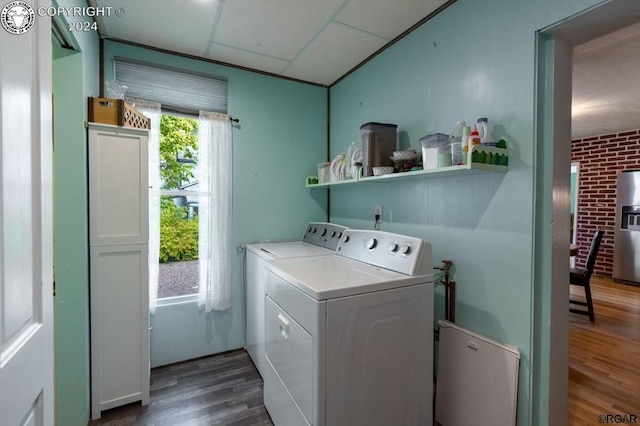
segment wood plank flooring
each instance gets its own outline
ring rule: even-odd
[[[624,424],[640,423],[640,287],[617,283],[609,279],[593,277],[591,283],[595,314],[595,323],[591,323],[586,315],[570,313],[569,351],[569,426],[607,424],[597,418],[600,414],[635,415],[637,420],[625,422]],[[584,289],[571,285],[571,296],[578,298],[584,295]],[[609,424],[615,424],[612,418]]]
[[[600,414],[636,415],[640,424],[640,288],[613,282],[609,279],[593,277],[592,290],[595,306],[595,323],[590,323],[586,315],[570,314],[569,371],[569,426],[595,425],[604,424],[597,419]],[[150,426],[273,425],[262,403],[262,380],[245,351],[240,350],[154,369],[151,374],[151,400],[149,406],[143,408],[137,403],[104,412],[101,420],[89,422],[90,425],[129,426]],[[580,287],[571,288],[572,297],[579,298],[584,293]]]
[[[141,426],[202,426],[223,425],[227,426],[254,425],[273,425],[263,403],[263,387],[261,378],[245,350],[239,350],[153,369],[151,373],[150,405],[144,407],[136,403],[103,412],[101,420],[91,421],[88,425],[128,426],[132,425]]]

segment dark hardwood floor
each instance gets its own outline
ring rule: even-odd
[[[595,323],[591,323],[586,316],[570,313],[569,370],[569,411],[568,426],[599,424],[598,415],[635,415],[640,420],[640,287],[615,283],[608,279],[594,277],[591,282],[595,308]],[[142,407],[137,403],[103,412],[102,419],[90,422],[91,425],[127,426],[131,425],[160,426],[196,425],[200,426],[221,425],[273,425],[262,401],[262,380],[246,352],[240,350],[153,369],[151,375],[151,398],[148,407]],[[573,297],[580,298],[582,288],[571,288]]]
[[[144,407],[136,403],[103,412],[100,420],[90,422],[89,425],[127,426],[131,425],[158,426],[172,426],[185,425],[192,426],[229,425],[273,425],[263,403],[263,387],[261,378],[245,350],[235,351],[153,369],[151,375],[150,405]]]
[[[594,425],[608,423],[632,424],[640,422],[640,287],[617,283],[609,279],[591,277],[591,289],[594,302],[595,322],[591,323],[587,316],[570,313],[569,348],[569,417],[568,422],[569,426]],[[571,286],[572,297],[584,299],[584,291],[581,287]],[[612,418],[608,422],[599,415],[628,415],[626,423],[624,417]]]

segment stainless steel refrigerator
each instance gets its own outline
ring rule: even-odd
[[[626,170],[619,172],[617,182],[616,211],[613,275],[614,280],[640,285],[640,170]]]

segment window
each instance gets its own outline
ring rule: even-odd
[[[198,166],[198,127],[202,120],[202,110],[211,113],[222,113],[226,118],[227,100],[227,80],[209,75],[122,58],[114,58],[114,78],[127,86],[127,98],[152,119],[152,127],[149,138],[150,184],[150,235],[149,247],[150,307],[154,313],[157,299],[196,294],[201,305],[206,302],[205,310],[222,309],[210,304],[209,295],[214,294],[209,286],[224,281],[218,277],[210,280],[211,268],[206,262],[215,262],[216,256],[204,257],[198,252],[210,253],[209,248],[224,243],[225,239],[212,243],[210,227],[202,224],[209,222],[211,205],[210,200],[212,192],[203,192],[203,188],[210,186],[209,178],[210,156],[201,153],[203,159]],[[196,170],[207,178],[199,186]],[[225,268],[216,268],[221,274],[229,269],[224,262]],[[231,202],[223,197],[225,206]],[[206,274],[200,277],[200,267]]]
[[[160,126],[160,177],[161,181],[160,218],[160,241],[158,283],[158,299],[198,293],[199,278],[198,227],[198,183],[194,173],[197,162],[198,142],[198,120],[188,117],[162,114]]]

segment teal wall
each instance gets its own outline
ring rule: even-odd
[[[331,219],[337,223],[370,229],[374,204],[384,204],[383,230],[417,235],[433,243],[435,264],[446,257],[455,261],[454,277],[458,283],[458,322],[463,326],[518,347],[522,353],[518,408],[518,425],[536,424],[532,406],[542,405],[532,393],[532,366],[547,364],[531,357],[544,342],[533,336],[533,287],[543,284],[533,282],[534,202],[535,31],[596,4],[597,0],[489,0],[482,2],[460,0],[331,89],[331,156],[345,150],[351,141],[360,141],[359,126],[367,121],[395,122],[411,144],[418,149],[418,139],[427,133],[451,131],[456,120],[488,116],[496,137],[504,137],[510,145],[509,173],[336,187],[331,190]],[[106,41],[104,66],[107,80],[112,79],[112,56],[124,56],[213,74],[229,78],[229,113],[242,121],[234,131],[234,245],[265,238],[297,238],[308,220],[326,220],[327,190],[305,190],[303,177],[315,174],[315,163],[326,158],[327,91],[319,87],[281,80],[258,74]],[[76,34],[82,54],[54,65],[54,69],[70,69],[54,91],[71,85],[63,106],[56,101],[56,113],[67,107],[67,125],[56,127],[54,162],[55,171],[56,361],[56,411],[57,425],[86,425],[89,404],[88,347],[88,290],[85,139],[86,97],[98,95],[98,42],[95,33]],[[201,335],[190,338],[199,351],[215,352],[244,345],[241,253],[234,258],[234,308],[220,321],[211,318]],[[154,321],[169,323],[180,314],[177,309],[160,318],[161,308]],[[152,335],[152,342],[170,342],[167,336]],[[80,5],[80,0],[59,1],[62,6]],[[168,353],[169,348],[153,346],[156,353]],[[545,395],[543,378],[539,395]],[[79,65],[83,73],[74,73]],[[545,330],[549,324],[537,324]]]
[[[56,285],[56,296],[54,300],[55,366],[55,412],[56,424],[68,426],[85,426],[89,417],[89,329],[87,193],[86,156],[86,131],[84,125],[87,118],[87,97],[98,95],[98,36],[94,31],[67,34],[79,51],[54,49],[53,67],[54,131],[53,171],[54,207],[54,262]],[[67,7],[87,5],[82,0],[59,0],[53,4]]]
[[[86,133],[85,126],[87,97],[98,95],[98,36],[92,32],[68,34],[78,46],[79,52],[62,49],[54,49],[53,72],[54,122],[54,259],[56,286],[56,296],[54,300],[55,362],[55,413],[57,425],[72,426],[85,426],[89,417],[90,379],[89,370],[88,254],[87,186],[86,181]],[[81,1],[58,1],[59,6],[87,6]]]
[[[113,57],[123,57],[205,73],[228,79],[228,113],[241,121],[233,130],[233,243],[236,248],[255,240],[299,238],[309,221],[327,220],[327,197],[325,193],[315,194],[304,188],[305,176],[316,175],[315,164],[326,159],[327,127],[327,88],[295,82],[197,60],[167,54],[106,40],[104,48],[105,81],[113,79]],[[159,306],[152,318],[151,349],[152,367],[237,348],[244,347],[244,316],[243,251],[238,249],[233,256],[232,307],[229,311],[206,314],[198,311],[196,302]]]
[[[531,407],[545,404],[534,400],[532,369],[534,310],[533,289],[535,284],[533,279],[535,146],[534,142],[536,31],[593,5],[597,1],[551,0],[522,1],[494,0],[484,1],[458,0],[445,10],[332,88],[330,94],[331,156],[344,151],[351,140],[360,141],[359,126],[370,121],[396,123],[404,141],[419,150],[419,138],[430,133],[450,133],[458,119],[473,123],[479,117],[488,117],[495,137],[507,140],[510,152],[509,171],[505,174],[428,178],[398,182],[361,184],[331,188],[331,220],[355,227],[371,228],[373,221],[373,207],[381,203],[384,207],[384,222],[380,229],[419,236],[432,243],[435,265],[443,258],[454,261],[454,278],[457,282],[457,322],[462,326],[519,348],[521,355],[518,402],[518,425],[537,424]],[[546,384],[543,378],[541,396]]]
[[[81,424],[87,418],[88,372],[88,323],[86,185],[79,177],[84,173],[85,159],[82,145],[84,128],[80,125],[83,121],[82,55],[77,52],[73,55],[62,57],[53,61],[54,113],[55,117],[54,134],[54,201],[55,235],[54,252],[56,284],[55,310],[56,424]]]

